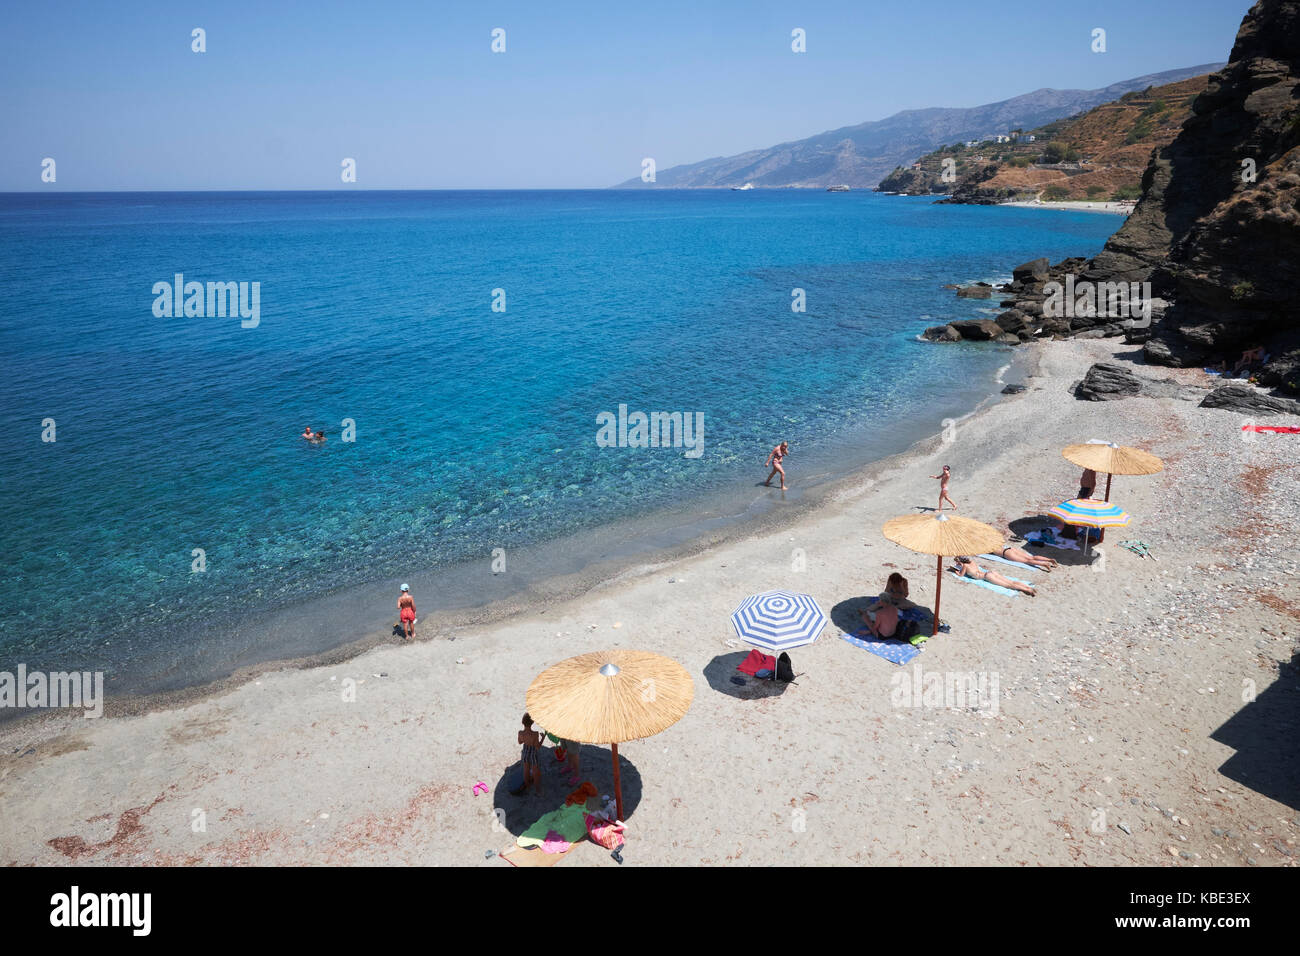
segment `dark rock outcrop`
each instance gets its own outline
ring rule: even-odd
[[[960,333],[950,325],[945,325],[927,328],[922,334],[922,337],[928,341],[939,342],[956,342],[961,341],[962,337]]]
[[[1084,378],[1075,388],[1075,397],[1090,401],[1107,401],[1139,396],[1154,397],[1190,397],[1178,383],[1167,380],[1151,379],[1139,376],[1128,366],[1115,363],[1097,363],[1090,367]]]
[[[992,296],[993,288],[989,283],[980,282],[973,285],[961,287],[956,292],[957,297],[986,299]]]
[[[1230,384],[1221,386],[1213,391],[1200,403],[1200,407],[1219,408],[1255,415],[1300,415],[1300,402],[1289,399],[1271,396],[1247,385],[1239,384]]]
[[[1154,324],[1144,348],[1149,363],[1193,367],[1211,359],[1234,358],[1246,348],[1262,344],[1273,356],[1258,373],[1259,382],[1300,393],[1300,294],[1300,83],[1300,0],[1259,0],[1244,18],[1227,66],[1212,77],[1209,88],[1194,103],[1192,116],[1171,144],[1155,154],[1143,176],[1143,196],[1133,213],[1092,262],[1084,277],[1095,280],[1151,281],[1157,294],[1173,302]]]
[[[975,341],[991,341],[1004,332],[997,323],[990,319],[966,319],[952,322],[948,326],[957,331],[963,339]]]
[[[1042,257],[1013,268],[1013,282],[1044,281],[1049,277],[1050,261],[1047,257]]]

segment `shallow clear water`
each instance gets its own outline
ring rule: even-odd
[[[1120,222],[1111,216],[955,206],[862,193],[589,191],[0,195],[0,539],[0,666],[104,668],[119,687],[148,688],[214,677],[236,661],[288,652],[272,631],[230,647],[203,644],[257,614],[376,582],[382,627],[394,578],[531,545],[757,483],[769,447],[788,438],[792,479],[804,481],[891,452],[983,398],[1010,351],[990,346],[941,347],[915,341],[922,328],[997,304],[959,300],[943,283],[1004,277],[1020,260],[1094,253]],[[155,318],[153,285],[181,272],[187,280],[260,282],[260,325],[245,329],[236,317]],[[598,413],[630,410],[704,413],[703,455],[690,459],[683,448],[601,448],[596,441]],[[291,650],[322,649],[356,636],[322,624]],[[323,448],[298,437],[306,424],[330,433]],[[439,594],[438,605],[473,604],[479,594]],[[806,289],[807,313],[791,312],[793,288]],[[42,442],[42,420],[56,420],[56,442]],[[355,420],[355,442],[342,442],[342,420]],[[206,571],[193,573],[193,549],[205,550]],[[494,289],[504,289],[506,312],[492,311]]]

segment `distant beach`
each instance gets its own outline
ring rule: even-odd
[[[999,203],[996,205],[1011,207],[1035,209],[1046,209],[1091,212],[1096,212],[1128,215],[1134,207],[1133,203],[1105,201],[1082,201],[1078,200],[1062,201],[1047,201],[1011,201]]]

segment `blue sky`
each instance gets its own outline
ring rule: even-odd
[[[775,144],[917,107],[980,105],[1044,87],[1095,88],[1133,76],[1226,59],[1249,0],[1104,0],[1028,3],[1024,0],[773,2],[536,3],[340,2],[54,2],[6,5],[0,46],[0,190],[152,188],[596,188],[639,175],[641,157],[653,156],[660,168]],[[357,159],[357,187],[343,187],[338,173],[344,156]],[[807,53],[791,53],[790,34],[796,26],[807,31]],[[57,161],[57,184],[39,181],[44,157]],[[206,29],[207,53],[191,52],[191,29]],[[1107,53],[1090,51],[1094,27],[1107,30]],[[491,53],[491,30],[506,29],[506,53]]]

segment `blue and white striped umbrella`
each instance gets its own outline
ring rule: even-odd
[[[813,643],[826,626],[827,618],[813,598],[806,594],[784,590],[773,590],[745,598],[731,615],[731,621],[738,637],[758,647],[776,652]]]

